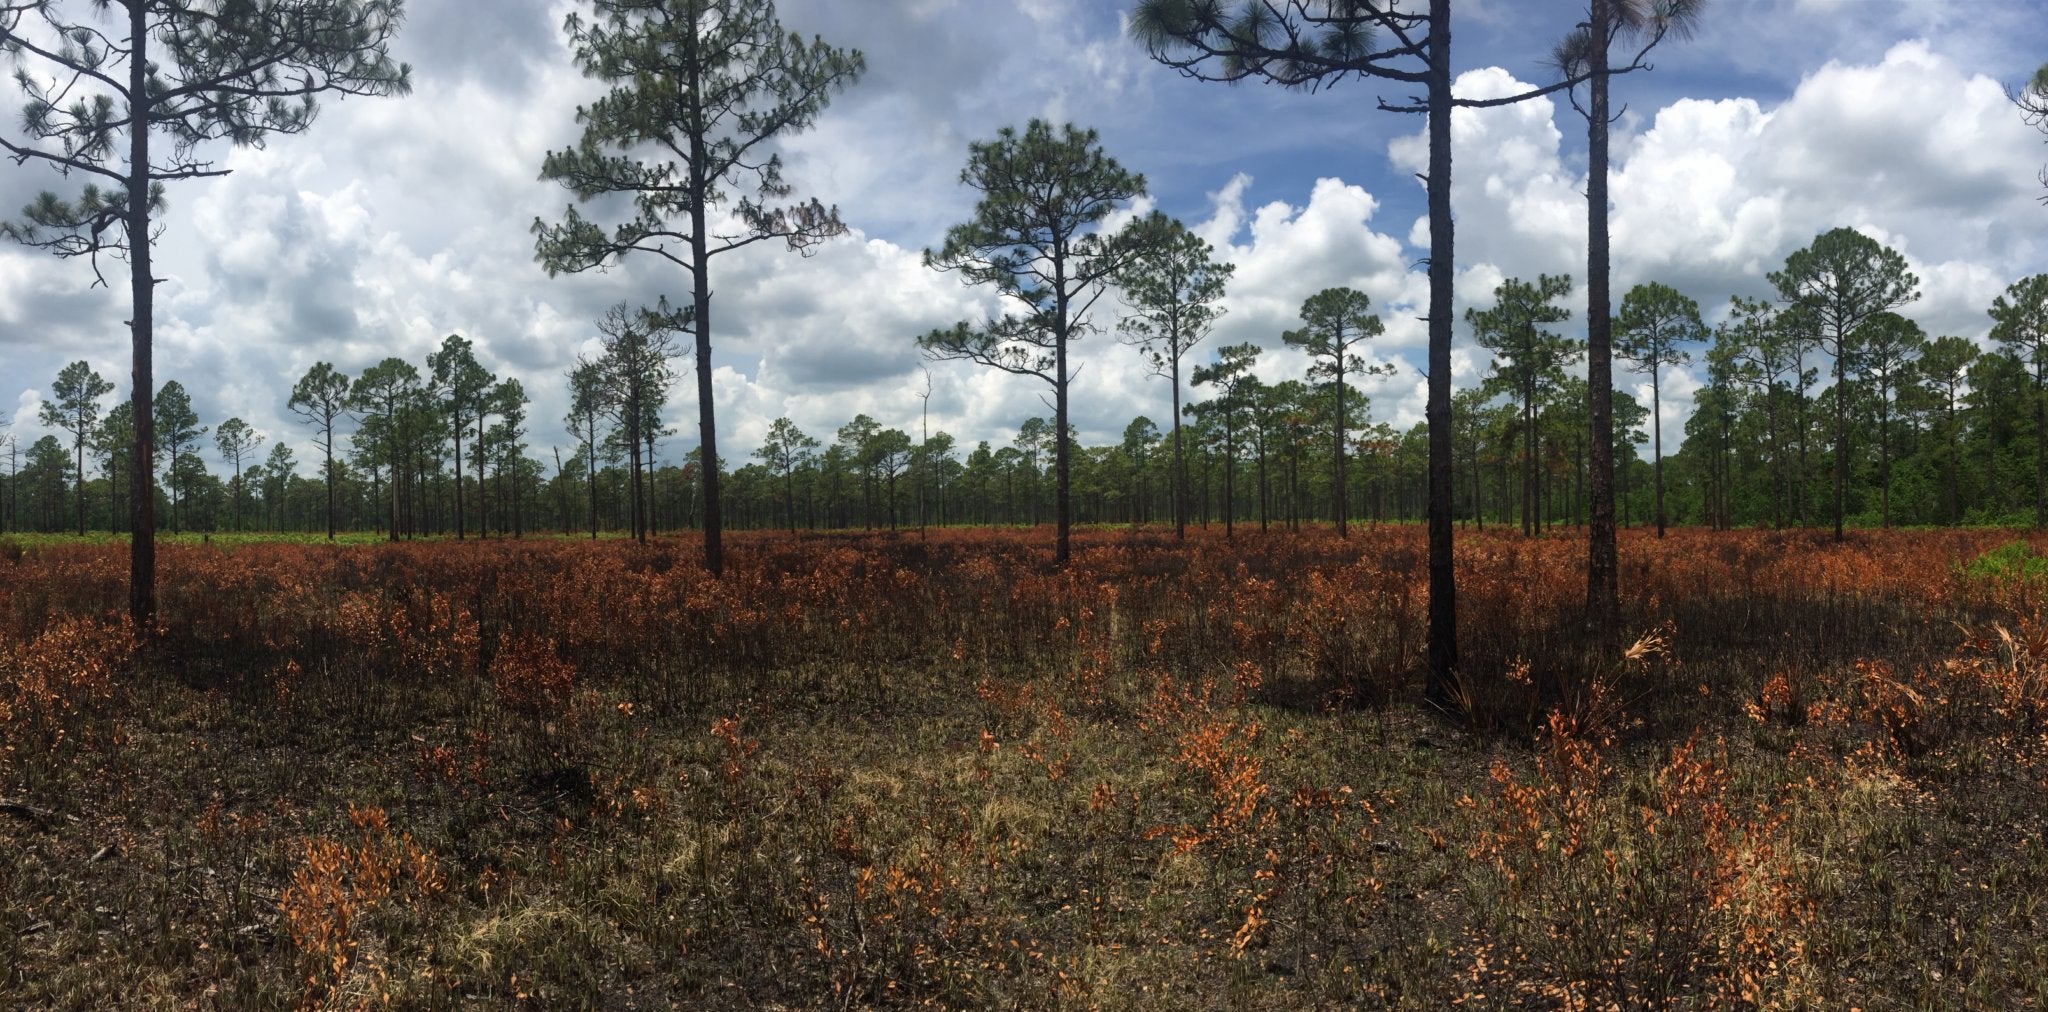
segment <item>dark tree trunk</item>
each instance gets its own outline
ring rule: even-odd
[[[1062,331],[1056,340],[1055,427],[1055,504],[1056,538],[1055,565],[1065,567],[1070,557],[1070,450],[1068,434],[1068,376],[1064,297],[1062,297],[1060,320]]]
[[[401,523],[400,502],[400,492],[404,470],[398,443],[396,411],[387,410],[387,429],[390,434],[389,442],[390,452],[389,481],[388,540],[395,543],[399,540]]]
[[[1802,528],[1808,526],[1810,518],[1808,501],[1809,451],[1811,429],[1810,404],[1807,395],[1807,374],[1803,367],[1805,346],[1802,341],[1795,355],[1795,372],[1798,383],[1796,404],[1797,408],[1798,443],[1797,464],[1791,483],[1792,508],[1795,524]]]
[[[455,534],[458,541],[464,540],[466,521],[464,511],[462,446],[464,431],[462,418],[459,411],[451,412],[455,471],[454,489]],[[481,476],[479,482],[481,493]]]
[[[146,5],[134,3],[129,8],[129,35],[134,51],[129,57],[130,141],[126,227],[129,246],[131,296],[132,398],[135,436],[131,501],[130,617],[137,635],[150,636],[155,614],[155,553],[153,381],[153,287],[149,209],[148,41],[150,37]]]
[[[1786,460],[1779,420],[1780,399],[1774,381],[1766,385],[1767,412],[1773,491],[1773,526],[1781,530],[1786,526],[1789,492],[1786,476]]]
[[[1427,175],[1427,199],[1430,224],[1428,390],[1429,489],[1428,550],[1429,589],[1426,699],[1442,708],[1453,704],[1458,664],[1456,595],[1451,493],[1452,489],[1451,361],[1454,266],[1454,238],[1450,187],[1452,166],[1451,125],[1450,0],[1430,0],[1428,112],[1429,163]]]
[[[716,437],[711,336],[711,316],[707,258],[705,197],[712,181],[703,178],[705,155],[702,129],[691,132],[690,184],[692,226],[690,244],[696,367],[700,420],[700,471],[702,476],[704,548],[705,569],[715,578],[722,578],[724,565],[720,468]],[[693,94],[699,81],[693,64],[691,82]]]
[[[1226,534],[1226,540],[1234,540],[1235,498],[1234,478],[1236,455],[1236,443],[1230,413],[1225,411],[1224,490],[1222,508],[1222,513]]]
[[[596,483],[595,450],[595,422],[594,417],[589,418],[588,439],[586,450],[587,490],[589,503],[590,538],[594,541],[598,539],[598,491]]]
[[[1847,477],[1846,376],[1847,334],[1838,334],[1835,346],[1835,386],[1833,391],[1835,404],[1834,501],[1834,541],[1841,542],[1844,536],[1845,490]]]
[[[1070,461],[1071,453],[1068,427],[1069,395],[1068,342],[1071,322],[1065,271],[1066,264],[1062,256],[1056,255],[1053,262],[1053,288],[1055,295],[1054,340],[1055,448],[1055,511],[1056,533],[1055,565],[1064,568],[1070,559]]]
[[[1946,426],[1948,454],[1947,468],[1948,478],[1945,491],[1948,519],[1951,526],[1960,523],[1959,496],[1957,486],[1959,482],[1959,452],[1957,444],[1955,419],[1956,409],[1954,388],[1950,387]]]
[[[1256,470],[1259,489],[1259,511],[1260,529],[1262,534],[1268,532],[1271,502],[1270,487],[1268,480],[1267,461],[1265,438],[1262,434],[1256,446]]]
[[[1653,397],[1653,458],[1654,510],[1657,536],[1660,540],[1666,536],[1666,516],[1661,448],[1661,399],[1659,378],[1655,367],[1657,363],[1653,358],[1651,374]]]
[[[2048,361],[2037,365],[2037,383],[2034,399],[2034,415],[2036,454],[2036,475],[2035,518],[2034,525],[2036,529],[2048,528],[2048,402],[2044,402],[2044,398],[2048,398]],[[1995,475],[1995,454],[1988,454],[1994,462],[1992,470]]]
[[[1345,439],[1346,428],[1344,386],[1342,369],[1343,359],[1341,345],[1336,362],[1338,374],[1333,386],[1335,397],[1335,428],[1333,444],[1333,455],[1334,459],[1332,507],[1339,538],[1348,538],[1347,514],[1348,508]]]
[[[324,426],[326,437],[324,447],[325,466],[324,477],[326,504],[327,538],[332,543],[336,538],[336,528],[334,495],[333,416],[327,415]]]
[[[1174,459],[1174,479],[1173,488],[1175,531],[1176,540],[1185,542],[1187,509],[1187,475],[1183,444],[1181,417],[1181,401],[1180,354],[1176,351],[1171,358]]]
[[[1522,516],[1522,529],[1524,536],[1533,536],[1542,530],[1539,496],[1539,464],[1534,400],[1535,394],[1533,379],[1524,391],[1523,403]]]
[[[1589,630],[1597,640],[1612,640],[1618,633],[1618,566],[1615,522],[1612,397],[1611,265],[1608,220],[1609,118],[1608,46],[1610,18],[1609,0],[1590,0],[1592,45],[1589,111],[1588,247],[1588,407],[1590,430],[1590,522],[1588,535],[1587,600]]]
[[[1880,444],[1881,498],[1881,528],[1889,530],[1889,504],[1891,480],[1889,457],[1890,450],[1888,429],[1889,417],[1887,391],[1880,389]]]

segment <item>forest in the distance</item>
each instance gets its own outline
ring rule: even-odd
[[[1849,309],[1860,318],[1838,336],[1801,322],[1799,304],[1741,303],[1736,322],[1707,329],[1692,298],[1655,283],[1626,293],[1617,322],[1623,361],[1653,371],[1693,358],[1706,362],[1708,379],[1682,432],[1662,433],[1666,522],[1737,528],[1825,526],[1833,521],[1836,446],[1847,462],[1845,521],[1854,526],[2033,525],[2039,517],[2037,403],[2045,394],[2036,361],[2048,360],[2048,274],[2017,281],[1989,312],[1994,346],[1923,332],[1902,296]],[[325,368],[280,391],[307,422],[298,450],[282,439],[267,446],[238,419],[199,420],[178,380],[158,390],[159,525],[164,531],[324,532],[329,518],[321,448],[334,439],[334,519],[338,529],[413,537],[457,531],[456,455],[463,455],[461,527],[485,533],[694,530],[702,521],[696,450],[660,458],[680,422],[657,412],[675,375],[631,332],[571,375],[577,445],[540,454],[525,441],[526,403],[518,378],[489,375],[457,335],[424,364],[392,359],[354,379]],[[1250,373],[1258,347],[1231,347],[1191,389],[1183,432],[1190,523],[1296,526],[1303,522],[1419,522],[1426,506],[1427,430],[1374,422],[1365,393],[1347,390],[1345,501],[1334,499],[1335,389],[1319,375],[1266,384]],[[781,418],[750,461],[725,464],[730,522],[741,529],[861,529],[1042,522],[1052,517],[1051,424],[1027,418],[1007,445],[962,447],[947,432],[908,433],[861,414],[831,433],[808,434]],[[1571,371],[1586,349],[1554,331],[1570,308],[1513,278],[1498,304],[1475,316],[1496,363],[1483,385],[1457,394],[1454,515],[1466,525],[1583,526],[1588,514],[1586,380]],[[131,409],[107,404],[112,385],[79,362],[51,382],[45,434],[24,447],[10,432],[0,482],[0,530],[124,532]],[[1072,481],[1075,518],[1086,524],[1172,523],[1174,475],[1171,426],[1140,413],[1117,444],[1076,448]],[[1625,526],[1656,523],[1656,476],[1649,406],[1620,391],[1615,398],[1617,519]],[[1857,288],[1881,283],[1886,251],[1871,244],[1864,276],[1844,279]],[[200,456],[209,446],[232,465],[216,475]],[[1846,349],[1839,378],[1833,369],[1835,340]],[[624,422],[637,402],[638,434]]]

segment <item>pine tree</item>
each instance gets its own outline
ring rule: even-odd
[[[1789,255],[1783,269],[1768,275],[1783,301],[1790,303],[1788,325],[1809,336],[1834,359],[1834,538],[1842,541],[1849,463],[1848,434],[1849,368],[1857,356],[1857,331],[1864,321],[1879,312],[1895,309],[1919,297],[1918,278],[1908,270],[1903,256],[1851,228],[1837,228],[1816,237],[1810,245]]]
[[[52,386],[53,401],[42,402],[38,418],[44,425],[63,429],[72,435],[74,454],[74,474],[77,504],[78,533],[82,537],[86,532],[86,488],[83,472],[83,459],[85,444],[96,428],[100,417],[99,399],[114,390],[113,384],[105,380],[83,360],[71,363],[62,369]]]
[[[1144,177],[1128,172],[1101,150],[1096,132],[1066,125],[1057,132],[1045,121],[1032,120],[1022,133],[1006,126],[992,142],[970,144],[968,162],[959,179],[980,194],[972,220],[949,228],[944,245],[923,255],[927,266],[958,273],[970,284],[992,286],[1021,311],[974,326],[965,321],[923,334],[918,343],[934,360],[965,360],[1048,383],[1054,395],[1056,564],[1064,566],[1070,555],[1070,446],[1069,432],[1070,344],[1086,330],[1088,314],[1111,278],[1126,271],[1142,248],[1129,234],[1111,237],[1094,230],[1107,216],[1144,192]]]
[[[1135,313],[1119,321],[1126,342],[1144,349],[1154,374],[1169,379],[1172,386],[1173,450],[1173,502],[1176,539],[1186,539],[1186,467],[1181,424],[1183,357],[1208,335],[1225,310],[1219,305],[1235,265],[1215,261],[1213,246],[1178,222],[1156,211],[1127,225],[1128,239],[1139,252],[1115,280]]]
[[[1989,311],[1995,322],[1991,335],[1994,341],[2005,346],[2031,368],[2034,381],[2032,400],[2035,440],[2035,528],[2048,527],[2048,274],[2038,274],[2014,283],[1996,300]]]
[[[334,427],[336,420],[349,409],[350,379],[327,362],[318,362],[295,384],[287,406],[304,421],[316,427],[315,443],[325,455],[322,473],[326,496],[327,539],[332,542],[336,537],[335,495]]]
[[[1495,353],[1494,370],[1484,385],[1490,392],[1509,394],[1521,408],[1518,425],[1522,438],[1523,489],[1520,525],[1526,537],[1540,532],[1538,497],[1538,407],[1552,387],[1562,381],[1564,366],[1577,357],[1577,350],[1566,338],[1540,329],[1544,325],[1568,320],[1571,312],[1553,303],[1570,293],[1571,282],[1568,276],[1541,275],[1535,284],[1509,277],[1494,289],[1496,305],[1487,310],[1469,309],[1466,316],[1479,344]]]
[[[1300,314],[1304,327],[1282,334],[1285,344],[1303,349],[1314,361],[1308,374],[1311,381],[1328,380],[1334,412],[1332,427],[1332,513],[1340,537],[1348,537],[1349,502],[1347,497],[1345,447],[1352,426],[1346,410],[1347,376],[1369,371],[1364,359],[1350,351],[1355,344],[1385,332],[1378,315],[1370,313],[1371,299],[1364,293],[1348,287],[1324,289],[1304,301]]]
[[[1690,354],[1678,345],[1702,341],[1707,333],[1694,300],[1659,282],[1638,284],[1626,294],[1617,321],[1621,332],[1613,347],[1613,354],[1650,379],[1652,395],[1651,411],[1653,458],[1654,516],[1658,538],[1664,538],[1667,524],[1664,495],[1663,458],[1661,439],[1661,401],[1662,375],[1666,368],[1690,363]]]
[[[577,112],[584,131],[577,147],[546,154],[540,177],[562,184],[582,203],[610,194],[631,195],[635,213],[607,230],[569,206],[559,224],[535,220],[536,256],[551,274],[599,268],[637,251],[665,258],[688,272],[693,298],[681,317],[694,338],[703,473],[705,567],[716,577],[723,572],[722,521],[713,383],[710,259],[767,239],[781,239],[795,252],[846,231],[837,211],[812,200],[777,209],[764,203],[789,197],[779,158],[761,150],[774,138],[798,133],[812,125],[834,94],[855,82],[866,69],[862,54],[783,32],[771,0],[593,0],[594,19],[571,15],[566,27],[578,68],[611,86],[604,96]],[[738,230],[725,233],[717,209],[728,206],[738,215]],[[728,188],[744,192],[734,202]]]
[[[235,473],[231,487],[233,522],[237,533],[242,529],[241,505],[243,496],[242,467],[244,458],[252,455],[266,438],[237,416],[221,422],[215,431],[215,443],[223,458],[230,462]]]
[[[72,201],[46,191],[14,221],[0,223],[0,234],[64,257],[89,256],[113,252],[127,260],[131,303],[132,389],[135,434],[131,490],[130,614],[138,630],[155,628],[155,424],[153,351],[155,275],[151,249],[167,183],[228,173],[210,158],[210,141],[259,146],[274,135],[302,133],[314,121],[321,95],[399,95],[410,91],[409,67],[389,60],[387,46],[403,18],[403,0],[95,0],[84,2],[22,0],[0,9],[0,47],[25,63],[16,77],[28,94],[20,143],[0,136],[0,147],[19,162],[38,161],[89,181]],[[120,19],[110,28],[102,14],[112,9]]]

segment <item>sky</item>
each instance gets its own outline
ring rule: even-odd
[[[852,232],[801,257],[767,242],[712,260],[715,385],[721,456],[740,467],[779,415],[825,441],[858,412],[917,437],[924,418],[967,448],[1008,443],[1026,417],[1051,415],[1046,384],[965,363],[924,361],[916,335],[1002,310],[994,294],[922,266],[921,254],[972,213],[975,195],[958,181],[970,144],[1035,117],[1099,130],[1104,152],[1148,181],[1131,213],[1160,209],[1184,221],[1236,266],[1223,319],[1195,357],[1246,340],[1265,348],[1257,371],[1267,382],[1302,376],[1308,362],[1279,340],[1311,293],[1344,284],[1366,291],[1387,326],[1367,352],[1392,372],[1364,381],[1372,419],[1407,428],[1422,420],[1426,241],[1423,118],[1375,110],[1410,97],[1399,83],[1349,80],[1312,92],[1190,81],[1154,61],[1124,33],[1125,0],[780,0],[784,27],[865,53],[867,74],[779,149],[797,196],[837,206]],[[613,303],[687,302],[688,278],[668,261],[637,255],[607,270],[549,278],[533,258],[533,220],[559,220],[571,195],[537,176],[544,154],[577,142],[576,110],[604,88],[575,69],[562,30],[570,0],[411,0],[393,54],[412,65],[414,93],[402,98],[330,100],[307,133],[213,153],[232,174],[172,185],[157,247],[156,378],[184,384],[204,425],[237,415],[316,474],[311,433],[285,406],[293,383],[319,360],[353,375],[393,354],[420,365],[448,333],[467,336],[487,370],[520,379],[530,397],[531,455],[575,447],[564,423],[567,370],[597,350],[594,320]],[[2016,280],[2048,270],[2048,215],[2039,178],[2048,148],[2005,96],[2048,57],[2048,23],[2033,0],[1713,0],[1695,36],[1659,47],[1651,71],[1616,79],[1611,197],[1615,302],[1635,283],[1661,281],[1698,300],[1710,325],[1724,318],[1729,296],[1772,297],[1765,274],[1825,230],[1853,226],[1901,252],[1921,281],[1922,298],[1902,310],[1932,334],[1987,340],[1990,301]],[[1569,273],[1577,284],[1565,330],[1583,334],[1585,123],[1562,95],[1454,117],[1458,316],[1454,384],[1477,385],[1490,364],[1461,321],[1504,278]],[[85,262],[0,244],[0,416],[24,447],[44,433],[36,408],[65,363],[83,359],[128,395],[127,265],[111,262],[105,288]],[[1452,55],[1459,96],[1494,97],[1555,79],[1544,58],[1582,11],[1580,0],[1459,0]],[[1114,443],[1137,414],[1167,424],[1170,390],[1115,333],[1120,304],[1103,298],[1074,354],[1073,419],[1085,444]],[[0,160],[0,220],[46,189],[73,195],[77,181]],[[668,397],[663,460],[697,445],[695,382],[684,378]],[[1666,446],[1675,444],[1702,378],[1698,363],[1662,375]],[[0,82],[0,130],[20,141],[19,92]],[[1648,403],[1649,377],[1617,370],[1617,383]]]

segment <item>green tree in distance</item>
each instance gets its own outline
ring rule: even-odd
[[[44,400],[39,409],[39,420],[43,425],[59,428],[71,434],[74,452],[74,472],[76,491],[78,531],[82,537],[86,532],[86,487],[83,475],[83,456],[86,443],[98,424],[100,416],[99,399],[115,390],[113,384],[105,380],[83,360],[71,363],[62,369],[52,385],[53,400]]]
[[[334,426],[337,419],[348,410],[350,402],[350,379],[327,362],[318,362],[295,384],[287,406],[306,423],[316,427],[315,443],[323,451],[324,461],[322,472],[326,495],[327,540],[334,541],[336,534],[334,491],[335,477],[334,446]]]
[[[1214,362],[1198,367],[1193,371],[1191,381],[1194,386],[1210,385],[1216,388],[1216,396],[1201,406],[1220,421],[1224,468],[1223,517],[1227,539],[1234,539],[1235,489],[1234,477],[1244,419],[1253,407],[1252,393],[1259,381],[1252,373],[1261,350],[1257,345],[1242,343],[1219,348]]]
[[[295,464],[293,452],[288,445],[280,441],[272,445],[272,449],[263,465],[265,476],[260,485],[269,513],[269,522],[271,530],[283,530],[281,513],[287,491],[294,476]]]
[[[783,483],[786,526],[791,533],[796,531],[794,500],[794,479],[796,473],[814,461],[820,444],[819,440],[802,432],[791,419],[785,416],[777,419],[772,423],[767,437],[754,454]]]
[[[456,538],[463,541],[465,533],[462,444],[469,422],[481,420],[481,403],[495,378],[476,361],[472,342],[453,333],[444,339],[438,351],[428,354],[427,363],[449,421],[449,433],[453,443],[455,476],[454,499]],[[479,471],[479,490],[483,484]]]
[[[609,82],[609,92],[576,114],[584,132],[577,147],[547,153],[540,177],[563,185],[582,203],[613,193],[632,196],[632,214],[609,229],[585,219],[572,203],[559,223],[533,222],[537,257],[550,273],[588,271],[638,251],[666,259],[688,272],[693,300],[680,317],[694,337],[700,421],[705,566],[715,577],[723,573],[722,520],[713,384],[710,258],[768,239],[781,239],[796,252],[846,231],[838,213],[814,199],[778,209],[767,205],[794,192],[782,178],[780,158],[763,150],[770,140],[809,128],[834,94],[855,82],[866,69],[861,53],[783,32],[771,0],[593,0],[594,19],[572,15],[565,24],[576,63],[587,76]],[[729,226],[717,211],[728,206],[738,220]],[[735,202],[727,190],[745,191]]]
[[[1783,269],[1768,275],[1783,301],[1790,304],[1788,325],[1812,338],[1818,347],[1833,357],[1834,383],[1834,538],[1842,541],[1848,474],[1848,369],[1857,357],[1857,329],[1872,315],[1897,308],[1919,298],[1918,278],[1909,271],[1902,255],[1846,226],[1818,235],[1809,246],[1789,255]]]
[[[1627,501],[1631,493],[1628,477],[1634,462],[1639,459],[1635,448],[1649,436],[1641,427],[1651,412],[1626,392],[1618,392],[1614,401],[1614,459],[1619,462],[1617,469],[1620,484],[1618,498],[1622,506],[1620,520],[1621,526],[1625,527],[1633,524],[1633,517]]]
[[[873,448],[882,431],[880,423],[866,413],[860,413],[836,431],[836,439],[846,452],[846,463],[860,476],[862,495],[862,517],[864,528],[872,530],[876,524],[875,481],[877,474],[874,462]]]
[[[495,459],[500,503],[509,503],[512,535],[516,538],[523,536],[522,489],[526,430],[524,426],[529,400],[519,379],[508,377],[489,386],[480,396],[479,418],[494,414],[500,419],[478,440],[477,475],[481,501],[486,462]],[[507,470],[512,472],[509,494],[504,490]],[[479,518],[479,537],[485,536],[484,520]],[[498,528],[503,531],[505,521],[501,514]]]
[[[628,457],[630,521],[631,534],[644,543],[649,533],[650,498],[643,480],[643,450],[646,471],[652,472],[651,439],[660,426],[659,409],[674,378],[669,362],[677,353],[672,339],[688,315],[671,312],[664,300],[657,308],[633,310],[624,302],[609,307],[596,324],[604,350],[599,374],[607,390],[602,402],[619,424]]]
[[[1056,564],[1065,566],[1070,554],[1070,523],[1069,344],[1085,332],[1088,314],[1109,280],[1127,269],[1141,249],[1125,236],[1109,237],[1094,230],[1108,215],[1144,192],[1144,177],[1128,172],[1101,150],[1096,132],[1065,125],[1057,134],[1049,123],[1033,119],[1022,133],[1004,127],[993,142],[971,143],[961,182],[979,193],[973,219],[949,228],[942,248],[924,252],[926,266],[959,273],[968,284],[992,286],[1022,311],[974,326],[965,321],[923,334],[917,342],[934,360],[963,360],[1047,382],[1054,394]]]
[[[592,541],[598,538],[598,493],[596,463],[598,443],[597,425],[599,418],[609,410],[609,392],[602,363],[579,359],[569,374],[571,407],[564,421],[584,442],[583,456],[586,467],[586,488],[588,499],[590,534]]]
[[[1782,421],[1783,403],[1790,389],[1784,382],[1788,376],[1799,379],[1800,363],[1795,336],[1779,326],[1777,306],[1768,300],[1752,300],[1732,296],[1729,319],[1716,328],[1714,348],[1708,353],[1726,359],[1729,381],[1753,387],[1763,404],[1766,442],[1771,462],[1771,509],[1775,526],[1783,529],[1793,511],[1795,477],[1790,471]]]
[[[45,191],[16,220],[0,223],[0,234],[64,257],[89,256],[111,251],[125,257],[129,270],[134,436],[131,494],[130,613],[139,631],[155,627],[155,558],[153,309],[154,273],[150,249],[167,182],[222,175],[229,171],[210,159],[211,141],[260,147],[271,135],[301,133],[315,120],[319,95],[401,95],[410,91],[409,67],[389,60],[387,45],[403,19],[403,0],[17,0],[0,7],[0,49],[20,62],[16,80],[27,95],[20,142],[0,135],[0,147],[18,163],[38,161],[89,181],[70,201]],[[160,133],[170,144],[152,144]]]
[[[118,507],[123,500],[121,479],[133,447],[133,401],[129,399],[117,402],[101,422],[93,438],[92,449],[103,460],[103,469],[109,480],[109,507],[108,528],[111,533],[119,533],[122,512]]]
[[[241,509],[243,494],[242,472],[244,459],[250,457],[265,438],[238,417],[232,417],[220,423],[214,433],[216,446],[223,458],[230,462],[234,470],[234,478],[230,489],[234,528],[238,533],[242,528],[242,516]]]
[[[1992,339],[2023,360],[2033,371],[2034,387],[2032,401],[2035,438],[2035,528],[2048,527],[2048,274],[2037,274],[2014,283],[1993,304],[1988,311],[1995,321],[1991,334]]]
[[[1181,426],[1182,370],[1184,356],[1208,335],[1225,310],[1219,305],[1235,265],[1216,262],[1212,245],[1177,221],[1155,211],[1127,225],[1127,234],[1139,252],[1114,280],[1134,312],[1118,323],[1127,343],[1143,348],[1153,372],[1171,381],[1173,453],[1173,504],[1176,539],[1186,539],[1186,465]]]
[[[1945,518],[1950,525],[1961,521],[1959,487],[1961,411],[1969,370],[1981,353],[1975,342],[1959,336],[1940,336],[1929,342],[1915,365],[1914,374],[1939,408],[1940,420],[1938,427],[1942,438],[1944,472],[1943,493]]]
[[[1612,349],[1613,354],[1650,379],[1652,396],[1649,415],[1652,424],[1654,515],[1658,538],[1664,538],[1667,524],[1664,494],[1664,474],[1661,441],[1661,382],[1664,369],[1689,363],[1691,354],[1679,345],[1702,341],[1707,333],[1695,301],[1665,284],[1650,282],[1636,285],[1625,295],[1617,322],[1621,332]]]
[[[37,515],[36,526],[43,531],[57,531],[64,525],[63,477],[70,464],[66,458],[61,444],[54,435],[45,435],[33,443],[27,452],[27,463],[11,478],[10,485],[21,484],[29,491],[32,510]]]
[[[1906,377],[1927,343],[1925,332],[1917,323],[1895,313],[1883,312],[1872,316],[1861,325],[1857,339],[1859,348],[1857,370],[1874,389],[1879,425],[1879,454],[1881,505],[1881,527],[1889,529],[1891,516],[1892,464],[1891,419],[1896,406],[1895,398],[1907,381]]]
[[[157,393],[153,405],[154,414],[153,425],[158,447],[165,451],[162,459],[166,468],[166,482],[172,494],[172,528],[174,532],[182,532],[182,504],[190,471],[177,469],[178,459],[209,430],[201,425],[187,393],[177,380],[167,380]]]
[[[1161,442],[1161,436],[1155,424],[1146,416],[1138,415],[1125,428],[1118,449],[1129,462],[1132,484],[1131,492],[1133,505],[1130,519],[1134,529],[1145,520],[1145,480],[1154,448]],[[1180,516],[1180,502],[1174,502],[1175,516]],[[1184,528],[1180,536],[1184,538]]]
[[[1571,292],[1569,276],[1541,275],[1535,284],[1509,277],[1494,289],[1496,305],[1487,310],[1468,309],[1466,316],[1479,344],[1495,353],[1494,370],[1484,385],[1490,392],[1509,394],[1521,408],[1518,423],[1523,439],[1523,491],[1521,521],[1524,536],[1534,536],[1540,526],[1536,500],[1538,488],[1538,406],[1550,389],[1562,381],[1565,366],[1577,355],[1569,340],[1541,329],[1543,325],[1569,320],[1570,311],[1554,304]]]
[[[388,540],[395,542],[399,539],[400,521],[399,500],[404,463],[406,426],[401,415],[421,389],[420,376],[415,366],[397,357],[388,357],[377,365],[365,370],[352,384],[349,394],[349,408],[358,415],[359,425],[379,447],[383,464],[389,471],[390,484]]]
[[[1346,479],[1345,449],[1351,427],[1346,412],[1347,375],[1369,371],[1364,359],[1350,351],[1355,344],[1385,332],[1379,316],[1370,313],[1371,299],[1364,293],[1348,287],[1327,288],[1306,299],[1300,311],[1303,327],[1283,333],[1284,343],[1302,349],[1314,359],[1308,378],[1329,381],[1334,414],[1333,426],[1332,507],[1338,534],[1348,538],[1348,503]]]
[[[867,464],[882,485],[888,525],[892,531],[898,528],[897,497],[897,483],[910,464],[915,448],[908,434],[900,429],[891,428],[876,432],[864,449]]]

